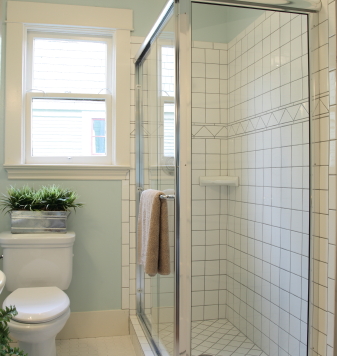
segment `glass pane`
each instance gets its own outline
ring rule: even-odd
[[[32,88],[49,92],[61,93],[65,92],[76,93],[98,93],[107,87],[107,44],[103,42],[93,41],[62,39],[34,38],[33,47],[33,69]]]
[[[95,119],[93,119],[93,125],[94,135],[97,136],[105,136],[105,120]]]
[[[175,105],[171,103],[164,103],[164,157],[174,157],[175,143]]]
[[[106,104],[104,100],[78,100],[48,99],[33,98],[32,103],[32,121],[31,125],[32,135],[32,156],[35,157],[67,156],[72,157],[77,156],[106,155]]]
[[[174,47],[170,46],[161,46],[161,67],[162,73],[161,78],[162,82],[161,85],[162,95],[165,96],[174,96],[174,79],[175,81],[174,72],[174,64],[175,54]]]
[[[95,137],[95,143],[94,150],[93,154],[104,154],[105,152],[105,138],[103,137]]]
[[[309,245],[309,135],[307,15],[216,5],[193,3],[192,8],[192,146],[192,336],[191,344],[192,356],[213,355],[299,356],[307,354]],[[199,186],[199,178],[205,176],[231,176],[239,178],[239,186]]]
[[[139,111],[141,115],[139,126],[140,126],[141,137],[139,150],[140,154],[139,159],[142,164],[138,172],[140,184],[144,189],[154,189],[162,191],[166,194],[174,194],[175,183],[174,178],[174,143],[175,139],[174,120],[174,74],[174,34],[172,30],[174,22],[172,17],[156,40],[152,43],[151,47],[139,69],[139,83],[142,89]],[[169,219],[170,249],[171,271],[170,275],[157,275],[153,277],[144,274],[142,267],[139,265],[140,287],[138,311],[141,318],[145,323],[157,348],[162,355],[173,355],[174,288],[174,201],[168,201]]]

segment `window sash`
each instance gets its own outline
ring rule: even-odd
[[[98,165],[114,164],[115,150],[115,145],[112,141],[114,137],[113,126],[112,119],[113,121],[112,91],[112,68],[113,54],[112,35],[91,35],[59,32],[53,29],[53,32],[43,31],[36,31],[32,30],[27,32],[27,46],[26,75],[25,86],[26,90],[25,109],[25,153],[24,160],[25,164],[100,164]],[[105,101],[106,105],[106,155],[97,154],[90,156],[78,156],[69,158],[52,156],[50,157],[36,157],[32,156],[32,100],[35,98],[65,99],[100,99]],[[103,94],[98,93],[94,94],[80,93],[45,93],[37,88],[32,88],[33,70],[33,46],[35,38],[55,38],[55,39],[96,41],[105,42],[107,45],[107,68],[106,87],[100,90]]]
[[[113,138],[112,109],[112,100],[111,95],[101,94],[87,94],[49,93],[34,93],[30,92],[26,94],[25,127],[25,163],[28,164],[101,164],[113,164],[114,150],[114,145],[112,144]],[[64,156],[60,157],[51,156],[45,157],[36,157],[32,156],[32,102],[34,98],[41,99],[74,99],[91,100],[93,99],[104,100],[106,104],[106,155],[81,156],[68,157]]]
[[[54,39],[76,40],[91,41],[97,41],[106,43],[107,47],[107,59],[106,84],[104,88],[101,88],[99,92],[94,94],[107,93],[112,93],[112,72],[113,64],[112,66],[113,56],[113,43],[112,45],[113,40],[112,36],[104,36],[100,35],[94,36],[88,36],[81,34],[82,35],[74,33],[75,34],[53,32],[27,31],[27,46],[26,50],[27,54],[26,61],[26,91],[37,91],[41,88],[33,88],[33,47],[35,38]]]

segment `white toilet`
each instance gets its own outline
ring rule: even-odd
[[[0,245],[3,249],[3,271],[6,277],[6,289],[12,293],[4,300],[3,307],[14,305],[19,313],[9,323],[10,333],[19,343],[19,347],[31,356],[56,356],[56,350],[55,339],[57,334],[64,326],[70,314],[69,298],[63,291],[69,287],[72,278],[73,246],[75,239],[75,232],[70,232],[63,234],[12,234],[8,232],[0,233]]]

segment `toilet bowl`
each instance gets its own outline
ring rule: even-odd
[[[11,320],[10,325],[10,332],[12,337],[18,340],[18,347],[23,350],[30,356],[56,356],[56,349],[55,338],[58,332],[60,332],[64,326],[70,315],[70,308],[65,313],[56,319],[45,323],[37,324],[29,324],[21,323]]]
[[[10,332],[13,338],[18,339],[19,347],[31,356],[56,356],[56,351],[55,340],[56,336],[63,328],[70,315],[69,300],[68,296],[57,287],[36,287],[34,288],[20,288],[16,290],[7,297],[3,304],[3,308],[15,304],[18,313],[9,324]]]

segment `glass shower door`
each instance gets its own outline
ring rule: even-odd
[[[139,196],[143,190],[150,189],[160,190],[167,195],[174,195],[175,190],[174,145],[175,136],[174,69],[174,43],[173,18],[171,18],[159,32],[140,64],[136,66],[138,97],[138,120],[137,124],[139,140],[137,146],[138,162],[137,173]],[[171,263],[170,274],[166,276],[158,275],[151,277],[145,274],[142,266],[138,265],[138,314],[146,326],[157,352],[163,355],[173,355],[174,299],[174,200],[167,200],[169,213],[170,257]]]

